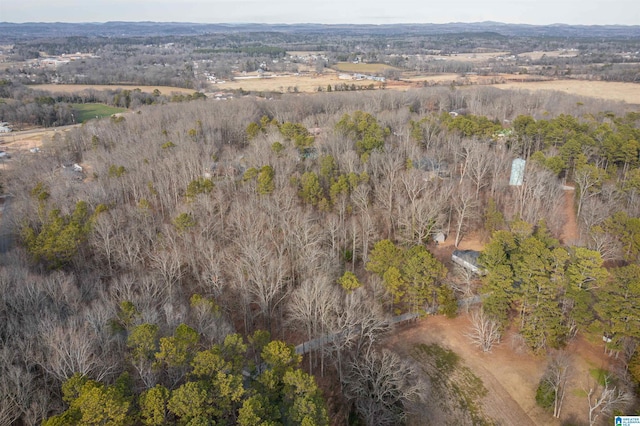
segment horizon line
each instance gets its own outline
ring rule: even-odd
[[[518,26],[543,27],[556,26],[579,27],[640,27],[640,24],[571,24],[559,22],[544,24],[519,23],[487,20],[483,21],[453,21],[441,23],[433,22],[401,22],[379,23],[337,23],[315,22],[267,22],[237,21],[205,22],[183,21],[163,21],[147,20],[139,21],[117,20],[110,20],[108,21],[23,21],[19,22],[11,21],[0,21],[0,24],[11,24],[15,25],[36,24],[89,24],[100,25],[113,23],[136,24],[154,23],[161,24],[218,25],[273,25],[284,26],[307,25],[340,26],[372,26],[381,27],[386,26],[409,25],[417,26],[424,25],[485,24],[494,24]]]

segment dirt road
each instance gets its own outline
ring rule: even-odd
[[[563,244],[568,245],[572,245],[577,243],[579,239],[579,232],[576,217],[574,201],[575,190],[568,187],[566,187],[564,191],[565,203],[564,210],[565,218],[560,238]]]
[[[499,425],[559,425],[571,419],[584,420],[588,410],[586,397],[580,393],[589,383],[589,370],[593,368],[609,369],[612,361],[602,353],[602,349],[596,344],[589,343],[581,337],[575,339],[564,349],[571,356],[572,370],[564,403],[561,419],[556,419],[535,404],[535,392],[546,367],[547,359],[544,355],[536,356],[513,345],[513,333],[507,333],[501,344],[495,347],[491,353],[484,353],[471,344],[465,335],[469,328],[469,319],[465,314],[454,319],[449,319],[442,316],[429,316],[410,326],[400,330],[386,340],[385,346],[407,356],[415,345],[422,343],[427,344],[435,343],[456,352],[471,371],[480,378],[488,391],[482,402],[482,411]]]

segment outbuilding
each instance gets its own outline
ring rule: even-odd
[[[469,270],[479,275],[484,275],[485,271],[479,266],[478,260],[480,255],[480,251],[470,250],[454,250],[452,254],[452,261],[457,264],[464,268]]]

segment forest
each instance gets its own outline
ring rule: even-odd
[[[92,120],[64,134],[60,132],[35,155],[17,156],[1,170],[2,189],[9,195],[2,217],[9,241],[0,261],[0,424],[33,425],[214,425],[428,424],[429,414],[418,409],[434,384],[418,373],[417,364],[381,344],[403,318],[460,314],[463,301],[474,299],[472,342],[489,352],[506,330],[514,330],[533,354],[557,353],[579,335],[595,336],[619,367],[592,398],[580,424],[594,425],[613,413],[637,413],[640,376],[640,202],[640,114],[627,104],[546,92],[527,93],[483,87],[435,87],[398,92],[387,90],[284,95],[270,99],[248,96],[222,102],[205,99],[150,105],[141,102],[121,117]],[[470,237],[484,241],[480,276],[467,273],[435,255],[435,236],[442,233],[457,246]],[[560,417],[564,384],[558,362],[541,381],[536,400],[555,417]],[[566,186],[573,188],[578,234],[569,241],[564,237]],[[522,185],[509,185],[512,159],[526,159]],[[83,171],[60,167],[75,162]]]

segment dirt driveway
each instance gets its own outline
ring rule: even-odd
[[[456,352],[471,371],[481,379],[488,392],[482,400],[482,411],[498,425],[559,425],[568,420],[581,423],[587,420],[587,401],[583,391],[590,385],[589,368],[609,368],[610,359],[603,354],[602,349],[585,341],[580,337],[574,340],[565,350],[571,354],[573,372],[570,377],[563,407],[561,419],[555,419],[535,404],[535,392],[548,362],[546,356],[534,356],[525,349],[513,344],[513,333],[507,333],[501,344],[494,348],[491,353],[484,353],[470,343],[465,334],[469,327],[469,319],[467,315],[462,315],[454,319],[438,316],[428,317],[397,332],[385,342],[385,346],[407,356],[415,345],[421,343],[430,344],[435,343]]]

